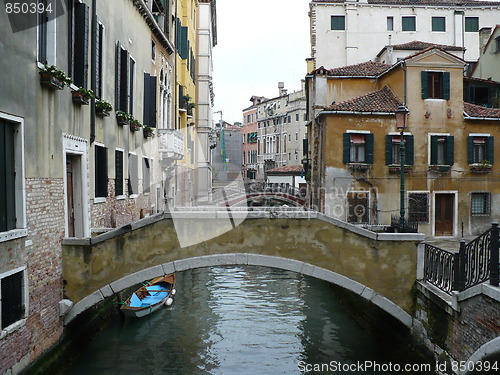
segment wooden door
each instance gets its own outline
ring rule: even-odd
[[[73,172],[73,164],[72,160],[68,157],[66,163],[66,169],[67,191],[67,195],[68,229],[68,237],[75,237],[75,214],[74,205]]]
[[[454,194],[435,194],[435,236],[453,236],[454,218]]]

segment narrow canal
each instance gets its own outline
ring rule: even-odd
[[[99,336],[85,347],[67,374],[173,374],[185,375],[208,374],[218,375],[247,374],[360,374],[402,373],[418,374],[433,373],[424,371],[403,371],[403,366],[416,363],[417,349],[408,345],[407,338],[401,342],[371,333],[372,329],[363,329],[333,294],[328,283],[291,272],[263,267],[236,267],[232,266],[197,269],[178,273],[176,283],[177,293],[173,307],[163,309],[148,317],[140,319],[117,317],[108,324]],[[397,363],[401,365],[401,372],[388,370]],[[370,364],[386,367],[369,368]]]

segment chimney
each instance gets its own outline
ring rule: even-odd
[[[485,47],[490,37],[492,29],[491,27],[484,27],[479,30],[479,51],[480,55],[484,53]]]
[[[284,88],[284,82],[278,82],[279,96],[285,96],[287,93],[287,89]]]

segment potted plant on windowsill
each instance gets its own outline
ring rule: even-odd
[[[196,108],[196,103],[188,103],[187,111],[187,115],[190,116],[194,115],[193,114],[193,109]]]
[[[112,105],[108,102],[104,100],[100,99],[97,99],[95,105],[96,111],[96,115],[102,117],[109,117],[110,113],[109,112],[113,109]]]
[[[394,164],[390,164],[392,165],[388,165],[389,171],[389,173],[400,173],[401,167],[400,165]],[[412,170],[413,165],[405,165],[404,168],[404,173],[410,173]]]
[[[117,111],[116,112],[116,116],[118,124],[123,126],[128,125],[129,125],[131,120],[133,117],[125,112],[120,110],[119,110]]]
[[[142,125],[140,121],[132,117],[130,121],[130,127],[131,131],[139,131],[142,127]]]
[[[469,165],[471,173],[487,173],[491,172],[492,168],[492,164],[487,160],[485,160],[478,163],[471,164]]]
[[[57,90],[62,90],[65,85],[70,85],[72,82],[70,78],[62,71],[53,65],[49,66],[45,64],[44,70],[39,71],[40,79],[40,83],[44,86],[54,90],[59,89]]]
[[[73,102],[79,105],[88,105],[90,100],[94,97],[94,94],[92,90],[88,90],[82,87],[75,91],[72,91],[72,98]]]
[[[144,137],[146,138],[153,137],[154,135],[154,128],[148,126],[144,126],[143,131]]]

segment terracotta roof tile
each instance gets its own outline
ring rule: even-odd
[[[332,69],[327,71],[329,76],[346,76],[369,77],[375,77],[379,75],[389,69],[391,65],[378,62],[368,61],[361,63]]]
[[[464,51],[465,49],[464,47],[449,45],[444,45],[421,41],[412,41],[410,42],[396,45],[392,45],[393,49],[402,50],[423,50],[432,47],[437,47],[447,51]],[[387,48],[388,46],[384,47]]]
[[[285,166],[279,167],[266,171],[266,173],[301,173],[304,171],[302,166],[298,165],[299,166]]]
[[[325,110],[332,111],[364,112],[387,112],[391,113],[396,111],[398,107],[402,104],[396,97],[392,91],[387,85],[383,89],[369,93],[365,95],[336,104],[335,103],[325,108]]]
[[[368,0],[369,4],[405,5],[433,5],[454,6],[458,5],[485,6],[493,6],[500,5],[500,2],[485,1],[473,0],[403,0],[405,1],[397,0]],[[344,3],[346,0],[312,0],[313,3]]]
[[[467,116],[471,117],[488,118],[496,118],[500,119],[500,109],[498,108],[491,108],[485,107],[478,105],[465,102],[464,103],[464,110],[467,115]]]

